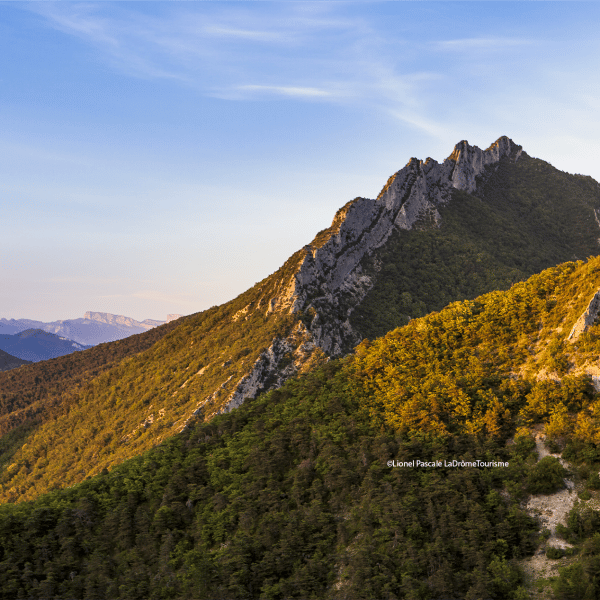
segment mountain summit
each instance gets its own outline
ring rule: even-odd
[[[280,269],[228,303],[157,327],[137,336],[134,344],[116,342],[47,364],[44,372],[36,365],[21,367],[10,376],[0,373],[0,386],[5,396],[0,422],[4,432],[14,431],[0,463],[14,466],[4,470],[0,498],[11,500],[31,498],[48,488],[71,484],[140,453],[185,428],[193,420],[210,420],[216,414],[228,412],[265,390],[280,387],[287,379],[330,359],[348,354],[364,338],[372,339],[457,300],[472,299],[488,291],[505,289],[548,267],[598,254],[600,187],[591,177],[567,174],[529,155],[509,138],[502,137],[484,151],[462,140],[444,162],[412,159],[389,179],[376,199],[356,198],[338,210],[330,227],[318,233],[312,242],[291,256]],[[42,381],[47,383],[42,406],[54,406],[53,411],[32,408]],[[55,460],[62,465],[60,473],[44,468]],[[37,465],[31,473],[20,464]]]
[[[306,246],[295,273],[286,286],[282,281],[282,294],[269,301],[271,308],[293,312],[314,310],[316,314],[309,327],[314,341],[327,353],[338,356],[360,341],[362,334],[351,325],[350,316],[374,285],[375,275],[362,261],[382,248],[394,233],[411,230],[419,224],[428,221],[439,227],[442,219],[439,209],[450,203],[454,189],[475,194],[501,161],[515,163],[521,155],[523,149],[507,137],[502,137],[484,151],[463,141],[456,145],[451,155],[441,164],[430,158],[424,162],[414,158],[390,178],[376,200],[357,198],[338,211],[330,228],[317,236],[311,245]],[[336,318],[332,318],[332,310],[341,309]],[[320,317],[322,312],[327,318]]]

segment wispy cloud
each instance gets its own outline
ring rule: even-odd
[[[116,36],[111,32],[112,24],[110,20],[101,17],[94,13],[92,5],[85,3],[68,5],[68,7],[61,6],[57,3],[44,3],[30,8],[47,18],[54,27],[64,32],[81,37],[93,42],[100,43],[107,47],[117,48],[120,44]]]
[[[334,94],[327,90],[310,87],[278,86],[258,85],[243,85],[237,87],[237,90],[244,92],[250,92],[291,97],[302,98],[319,98],[330,97]]]
[[[35,10],[46,18],[49,25],[94,46],[113,66],[134,76],[171,79],[204,95],[232,101],[282,99],[301,101],[351,104],[371,112],[382,113],[401,124],[435,137],[447,135],[444,119],[432,112],[430,99],[444,82],[446,73],[422,66],[435,64],[430,58],[439,55],[440,50],[459,57],[461,51],[483,51],[522,46],[533,42],[522,38],[485,36],[435,41],[435,36],[429,40],[410,40],[381,33],[374,22],[341,5],[325,3],[283,3],[266,12],[260,3],[251,6],[204,3],[190,5],[178,3],[161,5],[161,13],[112,3],[110,12],[103,4],[51,3],[36,6]]]
[[[534,40],[514,38],[492,37],[479,37],[475,38],[467,38],[439,41],[433,44],[443,50],[456,51],[491,50],[508,48],[509,47],[516,47],[533,44]]]
[[[224,27],[216,25],[212,25],[204,28],[203,31],[207,34],[227,38],[235,38],[254,41],[265,42],[281,42],[287,39],[283,33],[275,31],[262,31]]]

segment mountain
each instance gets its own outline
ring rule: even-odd
[[[81,374],[51,380],[44,401],[54,409],[41,412],[33,381],[46,381],[49,374],[28,367],[10,375],[0,373],[0,388],[5,396],[0,419],[7,441],[0,449],[0,464],[4,465],[0,498],[12,501],[31,499],[54,487],[72,485],[164,442],[196,420],[210,420],[266,390],[279,387],[291,376],[305,373],[334,358],[347,354],[364,338],[370,339],[458,299],[470,299],[489,290],[504,289],[541,269],[566,260],[583,259],[598,252],[600,186],[590,177],[562,173],[543,161],[528,156],[520,146],[503,136],[485,151],[461,141],[443,163],[413,159],[389,179],[377,199],[356,198],[338,211],[331,226],[293,256],[276,272],[230,302],[168,324],[173,329],[142,350],[129,352],[116,362],[101,359],[101,352],[112,352],[110,343],[93,355],[102,364],[89,379]]]
[[[0,335],[0,349],[26,361],[36,362],[50,359],[77,351],[85,350],[91,346],[85,346],[64,337],[49,333],[40,329],[29,329],[13,335]]]
[[[30,329],[39,329],[62,336],[84,345],[93,345],[122,339],[130,335],[138,334],[165,323],[166,322],[149,319],[140,322],[129,317],[107,313],[87,311],[83,318],[62,320],[47,323],[26,319],[0,319],[0,334],[13,334]],[[169,314],[166,323],[179,318],[182,315]]]
[[[365,340],[346,358],[332,360],[233,410],[207,422],[193,421],[182,432],[143,454],[68,489],[55,491],[33,502],[0,506],[0,596],[8,598],[188,598],[194,600],[252,598],[456,598],[516,600],[531,598],[595,598],[600,592],[597,567],[600,556],[600,486],[597,475],[600,458],[600,400],[589,374],[597,373],[600,350],[600,257],[552,267],[510,288],[452,304],[372,341]],[[538,460],[536,437],[544,429],[551,451],[572,463],[571,510],[553,532],[543,529],[543,517],[527,509],[529,499],[540,493],[548,504],[564,485],[565,470],[555,455]],[[526,579],[523,566],[539,561],[563,565],[555,578]],[[33,462],[17,461],[8,471],[40,473]],[[48,452],[38,462],[52,461]],[[560,546],[549,545],[550,534]],[[99,423],[91,414],[91,428]]]
[[[30,364],[30,361],[24,360],[11,355],[0,349],[0,371],[4,371],[12,369],[26,364]]]

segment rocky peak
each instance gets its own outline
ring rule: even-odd
[[[351,327],[350,316],[374,285],[373,276],[362,269],[361,260],[384,245],[395,230],[411,230],[421,219],[436,225],[442,220],[437,208],[450,201],[453,188],[473,192],[487,167],[507,158],[516,160],[522,150],[508,138],[502,137],[484,151],[463,141],[456,145],[451,155],[441,164],[429,157],[424,162],[414,157],[390,178],[376,199],[356,198],[338,210],[330,227],[319,233],[311,243],[292,257],[294,274],[278,281],[273,296],[261,298],[257,306],[266,311],[267,317],[276,312],[300,313],[302,317],[298,331],[284,340],[274,340],[274,345],[263,353],[249,374],[242,379],[226,405],[230,408],[239,405],[245,397],[255,394],[278,370],[284,355],[299,352],[299,348],[319,348],[330,356],[340,356],[356,345],[362,337]],[[244,309],[234,316],[234,321],[239,318]]]
[[[507,157],[517,160],[522,151],[522,147],[517,145],[508,137],[502,136],[487,149],[482,150],[476,146],[471,146],[464,140],[458,143],[451,154],[443,163],[454,162],[454,167],[450,177],[452,187],[472,193],[476,191],[476,178],[484,172],[486,166],[499,162],[503,158]]]
[[[350,313],[362,300],[373,285],[370,277],[361,270],[360,263],[363,257],[383,245],[395,229],[411,230],[421,218],[437,224],[442,220],[437,208],[450,200],[452,189],[476,192],[478,177],[484,174],[485,168],[504,159],[517,160],[522,149],[507,137],[501,137],[484,151],[463,141],[456,145],[451,155],[441,164],[429,157],[424,161],[412,157],[406,166],[390,177],[377,199],[356,198],[337,212],[331,227],[317,236],[311,245],[305,247],[305,253],[291,281],[281,286],[286,292],[269,300],[270,312],[275,310],[292,312],[313,310],[315,315],[309,327],[317,345],[330,354],[338,355],[358,341],[358,337],[349,324]]]

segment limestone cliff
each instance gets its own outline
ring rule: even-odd
[[[431,158],[421,161],[415,158],[390,178],[376,199],[358,198],[348,203],[337,212],[330,228],[318,234],[314,240],[302,250],[294,267],[292,275],[278,282],[276,295],[262,299],[253,310],[265,310],[266,316],[276,313],[297,314],[301,320],[298,327],[288,339],[276,340],[260,357],[249,373],[240,380],[220,410],[229,410],[268,387],[275,387],[299,370],[317,348],[332,358],[350,351],[362,338],[351,326],[349,317],[373,286],[373,277],[364,271],[360,261],[384,245],[394,231],[411,229],[423,219],[438,225],[441,219],[438,208],[450,201],[453,188],[476,194],[478,182],[484,180],[487,170],[502,160],[517,161],[523,149],[507,137],[501,137],[485,151],[462,141],[456,145],[451,155],[441,164]],[[251,307],[247,306],[236,314],[232,319],[246,318]],[[284,357],[292,356],[293,361],[284,361]],[[204,405],[210,398],[199,404]]]
[[[569,342],[574,342],[594,324],[600,313],[600,289],[593,296],[584,312],[579,318],[573,327],[567,339]]]
[[[269,300],[272,310],[302,311],[312,316],[308,328],[315,343],[331,356],[339,356],[360,341],[360,337],[351,327],[349,317],[354,308],[360,303],[372,286],[372,279],[360,266],[362,259],[384,245],[394,230],[411,230],[420,220],[427,219],[439,225],[440,217],[438,207],[450,201],[452,188],[476,194],[478,178],[483,178],[487,167],[491,167],[503,159],[517,161],[523,149],[507,137],[501,137],[485,151],[462,141],[456,145],[451,155],[441,164],[429,157],[423,162],[413,157],[405,167],[391,176],[376,200],[357,198],[338,211],[330,228],[317,236],[311,245],[305,247],[304,256],[295,274],[285,287],[285,294]]]

